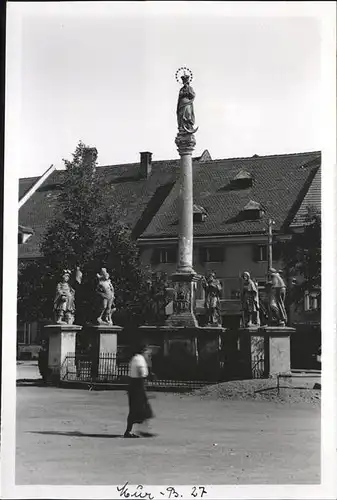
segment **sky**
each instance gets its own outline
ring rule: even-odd
[[[176,109],[179,87],[174,74],[180,66],[188,66],[194,72],[192,85],[196,93],[194,106],[197,126],[195,156],[199,155],[207,148],[213,158],[223,158],[313,151],[322,149],[320,119],[321,97],[321,34],[319,20],[304,9],[302,16],[293,8],[282,9],[282,15],[277,15],[277,4],[292,4],[292,2],[264,2],[270,7],[254,9],[254,2],[237,2],[238,8],[230,2],[98,2],[8,3],[8,47],[7,82],[16,106],[15,160],[19,178],[40,175],[52,164],[63,169],[63,158],[70,158],[80,140],[97,148],[99,166],[139,161],[140,151],[152,151],[154,160],[178,158],[174,140],[177,132]]]

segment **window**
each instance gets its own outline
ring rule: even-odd
[[[193,222],[196,223],[204,222],[206,219],[206,215],[205,213],[197,212],[198,213],[193,213]]]
[[[263,262],[268,260],[268,254],[267,245],[256,245],[254,248],[254,258],[253,260],[257,262]]]
[[[310,292],[306,291],[304,295],[304,310],[307,311],[314,311],[318,309],[319,309],[319,296],[318,292]]]
[[[158,248],[154,250],[153,255],[153,259],[155,263],[176,263],[177,261],[177,249],[173,247],[171,248]]]
[[[252,175],[248,172],[244,170],[241,170],[234,178],[231,182],[232,187],[234,187],[238,189],[243,189],[251,187],[253,183]]]
[[[249,220],[253,220],[260,219],[262,216],[264,212],[263,208],[260,203],[257,202],[253,200],[250,200],[245,206],[243,209],[242,214],[244,215],[244,219]]]
[[[224,248],[219,246],[214,246],[216,247],[206,247],[200,248],[200,257],[202,262],[222,262],[224,259]]]
[[[205,208],[199,205],[194,204],[193,207],[193,222],[196,223],[203,222],[205,221],[207,216],[207,212]]]

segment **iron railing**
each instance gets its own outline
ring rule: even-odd
[[[65,382],[84,382],[89,384],[109,384],[124,385],[128,384],[129,367],[128,363],[123,362],[119,362],[117,354],[111,353],[100,353],[98,360],[91,360],[88,355],[77,355],[73,353],[68,353],[61,367],[61,380]],[[171,388],[184,389],[188,390],[202,387],[206,385],[219,382],[218,380],[210,381],[192,379],[190,380],[174,380],[174,377],[170,378],[159,378],[155,375],[150,373],[146,383],[148,388]]]
[[[262,355],[257,355],[252,357],[252,377],[255,379],[264,378],[265,376],[265,363],[264,356]]]

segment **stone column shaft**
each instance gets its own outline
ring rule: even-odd
[[[194,313],[194,308],[195,280],[196,274],[193,268],[193,184],[192,161],[192,155],[196,142],[193,134],[179,131],[175,141],[180,155],[180,173],[179,212],[178,259],[177,270],[172,276],[172,280],[174,285],[173,313],[169,318],[168,323],[173,326],[184,327],[194,327],[198,325]]]
[[[192,166],[192,158],[191,153],[181,155],[180,165],[180,189],[179,212],[179,230],[178,253],[178,263],[177,272],[191,272],[193,269],[193,189]]]
[[[178,262],[177,273],[193,273],[193,185],[192,155],[196,142],[193,134],[179,132],[176,138],[176,143],[180,157],[180,178],[179,207],[179,226],[178,249]]]

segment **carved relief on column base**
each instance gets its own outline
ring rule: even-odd
[[[198,326],[194,313],[195,305],[195,292],[194,294],[196,274],[194,273],[182,273],[176,272],[172,277],[174,291],[173,302],[173,313],[165,324],[175,326]]]

